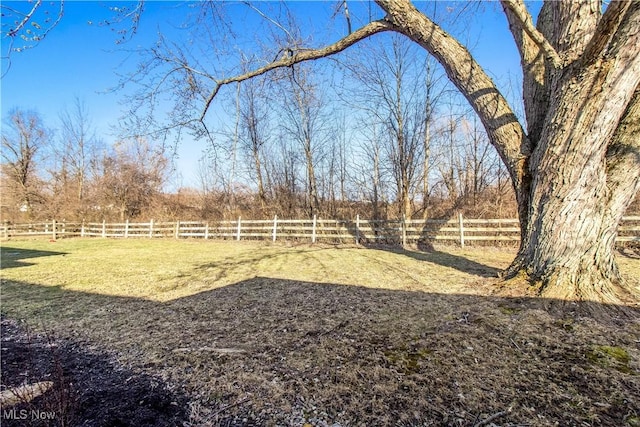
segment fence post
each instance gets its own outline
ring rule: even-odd
[[[106,221],[107,220],[103,219],[102,230],[102,237],[105,238],[106,238]]]
[[[81,237],[85,237],[85,222],[83,219],[81,226]]]
[[[275,215],[274,218],[273,228],[272,235],[272,241],[274,242],[276,241],[277,231],[277,215]]]
[[[405,248],[407,244],[406,221],[406,217],[404,213],[403,213],[401,221],[402,221],[401,225],[402,239],[402,247]]]
[[[236,240],[239,241],[241,237],[241,216],[239,216],[238,219],[237,225]]]
[[[180,221],[176,221],[175,232],[175,238],[178,239],[179,239],[180,227]]]
[[[56,240],[56,222],[55,218],[52,222],[52,239],[55,240]]]
[[[149,238],[153,238],[154,226],[154,221],[155,220],[151,219],[149,225]]]
[[[3,236],[4,238],[8,238],[8,223],[6,220],[3,225]]]
[[[205,232],[204,239],[207,240],[209,236],[209,225],[208,220],[205,224]]]
[[[128,238],[129,228],[129,219],[127,218],[125,223],[124,238]]]
[[[459,224],[460,244],[463,249],[465,245],[464,237],[464,233],[463,216],[461,212],[459,214]]]
[[[356,221],[355,240],[355,244],[358,245],[359,245],[359,237],[360,223],[360,219],[359,214],[358,213],[356,217]]]
[[[314,214],[313,218],[312,235],[312,243],[316,243],[316,236],[317,218],[315,214]]]

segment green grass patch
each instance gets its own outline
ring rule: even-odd
[[[370,250],[352,247],[343,248],[303,245],[296,246],[243,242],[171,240],[148,240],[66,239],[54,242],[42,241],[7,241],[1,247],[2,279],[17,282],[62,290],[118,297],[141,298],[156,301],[168,301],[234,284],[257,276],[300,281],[325,282],[342,285],[352,285],[387,289],[422,290],[440,287],[449,291],[461,290],[464,285],[478,278],[476,269],[483,265],[486,270],[502,268],[507,264],[511,255],[503,253],[498,257],[484,255],[483,251],[452,251],[443,262],[439,254],[416,258],[413,252]],[[6,309],[12,311],[11,296],[7,294]]]
[[[627,374],[635,374],[635,372],[630,365],[631,359],[628,351],[621,347],[604,345],[593,346],[591,351],[587,355],[588,360],[592,363],[605,368],[612,368],[620,372]]]

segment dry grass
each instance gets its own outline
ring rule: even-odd
[[[640,421],[640,325],[634,320],[620,320],[618,324],[606,324],[568,312],[556,315],[545,310],[543,300],[491,296],[490,291],[498,270],[507,266],[514,252],[489,248],[463,249],[450,248],[432,252],[233,242],[114,240],[64,240],[56,242],[7,242],[2,249],[2,312],[9,317],[23,319],[97,350],[111,353],[124,365],[152,373],[184,388],[192,400],[192,422],[202,425],[435,425],[472,426],[490,420],[499,425],[638,425]],[[620,256],[619,265],[629,279],[640,275],[640,260]]]

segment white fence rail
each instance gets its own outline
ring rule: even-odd
[[[353,220],[342,220],[314,218],[310,219],[287,219],[249,220],[240,218],[229,221],[189,221],[137,223],[126,221],[121,223],[93,222],[86,223],[53,221],[24,224],[3,223],[0,232],[0,237],[6,239],[17,237],[47,237],[53,239],[71,237],[133,238],[185,238],[247,240],[289,240],[308,241],[312,243],[321,242],[404,244],[434,241],[457,241],[462,247],[466,243],[479,241],[492,242],[517,242],[520,238],[519,222],[515,219],[466,219],[459,215],[456,219],[443,220],[368,220],[357,217]],[[617,242],[640,242],[640,216],[623,217],[618,229]]]

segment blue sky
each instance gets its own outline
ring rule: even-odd
[[[107,143],[113,143],[119,135],[114,134],[113,127],[124,113],[129,89],[109,91],[120,83],[118,75],[134,69],[140,61],[140,56],[133,52],[137,47],[149,47],[156,41],[158,30],[171,37],[182,37],[185,33],[177,28],[190,10],[183,2],[147,1],[138,32],[127,43],[116,45],[117,34],[101,22],[114,16],[109,6],[117,3],[105,1],[66,1],[63,19],[35,48],[11,55],[11,68],[1,80],[1,111],[3,120],[12,108],[34,109],[39,112],[49,127],[56,128],[61,110],[73,107],[74,97],[85,102],[98,134]],[[500,84],[507,85],[518,80],[519,60],[505,21],[496,3],[490,3],[474,14],[465,15],[468,22],[458,23],[468,28],[468,39],[476,40],[471,48],[478,60]],[[313,26],[320,31],[341,31],[343,21],[334,21],[333,26],[325,27],[335,2],[301,2],[288,3],[290,9],[307,12],[307,17],[299,20],[303,28]],[[205,144],[187,140],[179,145],[177,166],[183,178],[179,184],[196,186],[195,166]],[[237,30],[249,34],[260,18],[253,12],[244,7],[235,9],[229,16]],[[367,8],[367,3],[355,2],[350,3],[352,9]],[[451,7],[456,8],[464,4],[453,2]],[[271,7],[269,3],[257,3],[262,7]],[[6,69],[7,63],[3,59],[2,70]],[[9,6],[13,2],[2,2]]]
[[[139,56],[132,52],[137,48],[149,46],[156,40],[158,28],[169,32],[175,19],[175,8],[169,2],[148,2],[138,32],[125,43],[117,45],[118,36],[111,27],[100,24],[115,17],[109,7],[121,3],[101,1],[67,1],[64,6],[64,15],[59,24],[36,47],[17,53],[12,53],[10,67],[2,81],[1,111],[3,120],[12,108],[32,109],[39,112],[47,126],[54,129],[58,126],[59,116],[63,109],[72,108],[76,97],[85,103],[98,136],[110,145],[118,139],[115,126],[126,111],[127,89],[114,91],[122,79],[118,76],[135,68],[139,61]],[[183,147],[182,152],[185,158],[197,157],[201,148]],[[7,62],[3,60],[2,69],[6,70]],[[183,163],[179,168],[188,170]]]

